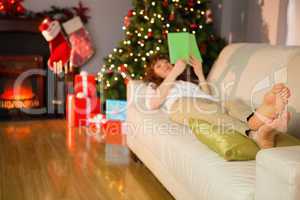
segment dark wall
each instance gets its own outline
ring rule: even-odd
[[[0,55],[40,55],[44,57],[44,60],[47,60],[49,55],[49,49],[48,44],[40,33],[20,32],[1,32],[0,35]]]

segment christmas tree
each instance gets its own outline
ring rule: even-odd
[[[169,32],[189,32],[195,34],[199,48],[203,58],[203,64],[206,75],[221,50],[225,45],[224,41],[216,36],[213,32],[213,22],[212,13],[209,7],[209,0],[132,0],[134,9],[128,11],[128,15],[124,17],[124,24],[123,28],[125,37],[112,52],[104,59],[104,63],[98,75],[98,88],[103,102],[107,99],[126,99],[126,85],[129,79],[143,79],[145,69],[152,56],[159,54],[168,55],[168,47],[167,36]]]

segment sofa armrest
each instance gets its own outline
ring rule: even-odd
[[[256,158],[256,183],[255,200],[264,200],[268,199],[277,200],[300,200],[300,146],[294,146],[291,147],[274,148],[260,151]]]
[[[136,80],[130,80],[128,84],[127,85],[127,101],[131,102],[134,103],[133,101],[134,99],[134,97],[136,94],[140,85],[142,85],[142,81]]]
[[[134,106],[142,104],[144,104],[145,92],[146,85],[141,81],[139,80],[130,80],[128,84],[127,85],[127,99],[128,107]]]

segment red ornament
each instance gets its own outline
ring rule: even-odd
[[[120,67],[120,72],[122,72],[126,73],[127,71],[127,66],[126,68],[124,64],[123,63]]]
[[[112,74],[113,76],[113,72],[114,73],[112,69],[108,69],[107,72],[107,74],[111,76]]]
[[[74,11],[75,9],[76,15],[80,17],[82,21],[86,23],[90,17],[90,15],[89,17],[86,13],[90,10],[89,8],[84,6],[82,2],[81,1],[78,3],[78,7],[73,7]]]
[[[127,29],[130,25],[131,23],[130,17],[126,16],[124,18],[124,25]]]
[[[19,4],[16,9],[18,13],[23,14],[25,13],[25,8],[20,4]]]
[[[127,15],[128,17],[132,17],[133,15],[133,10],[129,10]]]
[[[172,12],[171,13],[169,16],[169,21],[174,21],[175,19],[175,14],[176,13]]]
[[[153,32],[151,31],[147,33],[148,38],[152,38],[153,36]]]
[[[164,0],[162,4],[164,7],[168,7],[169,3],[168,4],[168,0]]]
[[[194,0],[188,0],[187,4],[188,4],[189,7],[193,7],[195,3],[194,4]]]
[[[3,12],[1,13],[5,13],[5,7],[3,2],[0,2],[0,13]]]
[[[198,26],[196,26],[198,25],[194,23],[190,25],[190,28],[193,29],[197,29]]]

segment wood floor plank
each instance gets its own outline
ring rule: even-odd
[[[157,180],[146,167],[140,163],[133,161],[128,154],[123,154],[118,158],[110,157],[112,152],[128,152],[128,147],[108,144],[101,140],[102,135],[93,136],[89,135],[84,129],[70,129],[66,128],[64,120],[42,120],[40,121],[12,122],[0,122],[0,200],[74,200],[131,199],[143,200],[158,199],[164,199],[168,200],[174,199]]]

